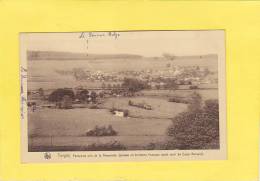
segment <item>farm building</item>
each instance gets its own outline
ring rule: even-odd
[[[114,111],[115,115],[115,116],[124,117],[124,112],[122,111]]]

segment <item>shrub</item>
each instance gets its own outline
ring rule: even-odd
[[[115,131],[111,125],[110,125],[107,127],[104,126],[100,127],[96,126],[95,128],[86,132],[86,136],[116,136],[118,133]]]
[[[181,113],[173,119],[173,124],[168,128],[167,132],[170,137],[171,135],[171,140],[166,144],[166,149],[208,149],[219,148],[219,129],[218,108],[218,104],[216,100],[208,100],[203,108],[199,110],[189,110],[186,112]]]
[[[188,111],[195,112],[199,110],[201,110],[202,104],[202,98],[200,94],[196,92],[193,92],[190,97],[190,101],[188,107]]]
[[[89,105],[89,109],[99,109],[99,106],[95,104],[90,106]]]
[[[129,115],[129,111],[127,110],[123,110],[125,118],[126,117]]]
[[[206,100],[205,103],[204,109],[206,113],[207,113],[212,116],[216,119],[219,119],[219,105],[218,100],[214,99],[209,99],[211,100]]]
[[[170,97],[168,101],[171,102],[181,103],[185,104],[189,104],[189,101],[187,99],[176,97],[172,97],[171,99]]]
[[[133,104],[133,103],[130,99],[128,102],[128,105],[132,106]]]
[[[198,89],[198,86],[194,85],[189,86],[190,89]]]

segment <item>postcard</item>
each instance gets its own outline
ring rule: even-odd
[[[168,160],[222,160],[227,158],[226,147],[226,111],[225,30],[190,30],[188,31],[123,31],[103,32],[31,33],[20,33],[20,40],[21,122],[21,154],[23,163],[38,162],[93,162],[116,161],[145,161]]]

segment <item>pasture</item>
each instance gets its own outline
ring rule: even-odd
[[[29,146],[53,146],[51,147],[60,146],[87,146],[92,144],[107,143],[115,141],[118,141],[129,149],[141,149],[151,143],[162,142],[167,138],[166,131],[169,126],[172,122],[170,119],[186,109],[186,105],[183,104],[171,103],[164,99],[139,97],[131,98],[132,101],[140,102],[144,101],[152,106],[154,110],[146,110],[134,107],[128,105],[128,98],[111,98],[106,101],[105,102],[102,109],[89,109],[85,108],[69,109],[54,109],[42,108],[38,109],[34,112],[29,112],[29,122],[28,126],[29,138]],[[111,125],[118,132],[118,136],[94,137],[88,137],[85,135],[88,130],[92,129],[96,126],[106,126]],[[109,109],[113,107],[118,107],[124,109],[129,109],[130,117],[118,117],[110,113]]]

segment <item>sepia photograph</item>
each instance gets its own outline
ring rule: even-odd
[[[225,103],[225,39],[223,30],[200,30],[196,31],[135,31],[48,33],[21,33],[21,106],[22,128],[22,145],[28,153],[42,152],[45,159],[51,158],[52,152],[92,152],[123,151],[184,150],[213,150],[218,151],[225,148]]]

